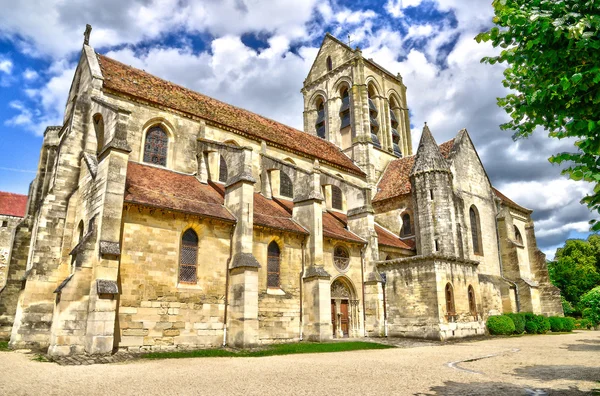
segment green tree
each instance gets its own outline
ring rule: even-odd
[[[600,286],[599,286],[589,291],[584,295],[583,295],[580,301],[580,306],[583,314],[583,318],[589,320],[596,326],[600,324]]]
[[[600,236],[596,235],[592,235],[586,240],[566,240],[564,247],[557,250],[554,261],[549,262],[548,266],[550,278],[553,284],[559,288],[563,297],[572,307],[577,308],[582,296],[596,286],[600,285],[600,264],[599,260],[600,248]]]
[[[501,125],[502,129],[514,131],[513,139],[529,136],[539,126],[548,131],[550,137],[561,138],[576,137],[575,152],[556,154],[548,160],[553,163],[566,163],[571,165],[562,172],[577,180],[584,180],[594,184],[594,191],[581,201],[596,213],[600,211],[600,0],[493,0],[495,13],[494,22],[496,26],[476,36],[477,42],[490,42],[496,48],[502,48],[499,56],[482,58],[482,62],[493,64],[503,61],[509,65],[504,72],[504,86],[512,90],[506,97],[498,98],[498,103],[511,117],[510,121]],[[600,222],[592,220],[592,230],[600,230]]]

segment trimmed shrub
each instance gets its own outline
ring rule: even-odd
[[[534,322],[535,322],[538,328],[537,334],[544,334],[550,330],[550,323],[548,319],[548,317],[541,315],[536,315]]]
[[[552,332],[560,332],[565,331],[564,326],[565,324],[562,317],[554,316],[548,318]]]
[[[537,334],[538,332],[538,328],[537,324],[533,321],[526,321],[525,325],[525,329],[528,335],[529,334]]]
[[[564,317],[562,318],[561,318],[563,322],[563,331],[570,332],[572,332],[575,327],[575,319],[571,317]]]
[[[591,329],[592,327],[592,323],[590,320],[586,319],[580,319],[575,321],[575,328],[578,329]]]
[[[512,320],[515,327],[515,334],[522,334],[525,330],[525,316],[519,313],[510,313],[504,315],[508,316]]]
[[[512,334],[515,330],[515,326],[511,318],[505,315],[498,315],[494,316],[490,316],[487,321],[487,327],[490,333],[494,335],[508,335]]]

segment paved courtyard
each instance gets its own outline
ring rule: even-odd
[[[54,363],[44,363],[32,360],[35,355],[15,352],[0,352],[0,395],[184,395],[188,394],[209,395],[346,395],[350,394],[373,395],[575,395],[594,394],[592,390],[600,387],[600,330],[561,335],[527,336],[512,338],[500,338],[440,345],[404,343],[397,349],[322,354],[278,356],[259,358],[204,358],[149,361],[139,360],[115,364],[101,364],[86,366],[61,366]]]

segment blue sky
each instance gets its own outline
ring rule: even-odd
[[[330,32],[345,42],[349,33],[352,46],[360,46],[364,54],[395,73],[400,72],[407,87],[414,143],[418,142],[421,127],[426,120],[439,143],[453,138],[459,129],[467,128],[477,147],[493,184],[514,200],[534,210],[539,245],[549,255],[569,237],[586,237],[591,213],[578,202],[590,189],[589,185],[571,181],[560,175],[560,168],[548,163],[547,159],[552,153],[571,150],[572,142],[552,140],[541,130],[525,141],[513,142],[509,132],[500,131],[498,125],[508,117],[496,104],[496,98],[507,94],[501,83],[503,66],[480,65],[480,58],[495,51],[486,45],[474,43],[473,36],[491,25],[492,11],[491,2],[478,0],[389,0],[377,1],[253,0],[195,1],[175,0],[101,1],[27,0],[19,2],[0,0],[3,11],[0,16],[0,190],[25,193],[36,169],[42,134],[46,125],[60,125],[66,97],[81,48],[85,23],[92,24],[91,45],[99,52],[206,94],[302,129],[302,96],[299,91],[325,33]]]

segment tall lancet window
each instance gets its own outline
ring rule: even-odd
[[[149,129],[145,137],[144,153],[144,162],[164,166],[167,164],[168,140],[168,135],[158,126]]]
[[[379,124],[377,120],[378,114],[378,110],[373,99],[375,96],[375,91],[372,85],[368,89],[368,102],[370,122],[371,138],[372,141],[375,146],[380,148],[381,146],[380,140],[378,135],[380,130]]]
[[[221,182],[225,183],[227,180],[228,175],[228,171],[227,164],[223,156],[220,156],[219,165],[219,182]]]
[[[474,254],[479,255],[483,255],[481,235],[480,221],[478,211],[476,207],[472,205],[469,211],[472,241]]]
[[[280,249],[278,245],[274,240],[268,246],[267,271],[267,287],[276,288],[280,288]]]
[[[394,153],[398,156],[403,156],[400,148],[400,135],[398,131],[399,123],[398,119],[397,119],[395,114],[394,109],[398,107],[398,105],[394,97],[391,97],[389,102],[390,104],[390,117],[392,138],[393,148]]]
[[[325,114],[325,109],[324,102],[322,98],[317,99],[317,119],[315,124],[316,128],[317,136],[321,138],[325,139],[326,135]]]
[[[190,228],[183,234],[181,242],[180,255],[179,278],[179,282],[184,283],[197,283],[197,262],[198,240],[198,236],[194,230]]]
[[[280,195],[289,198],[293,198],[294,196],[293,186],[292,182],[290,178],[285,172],[281,171],[280,174]]]

